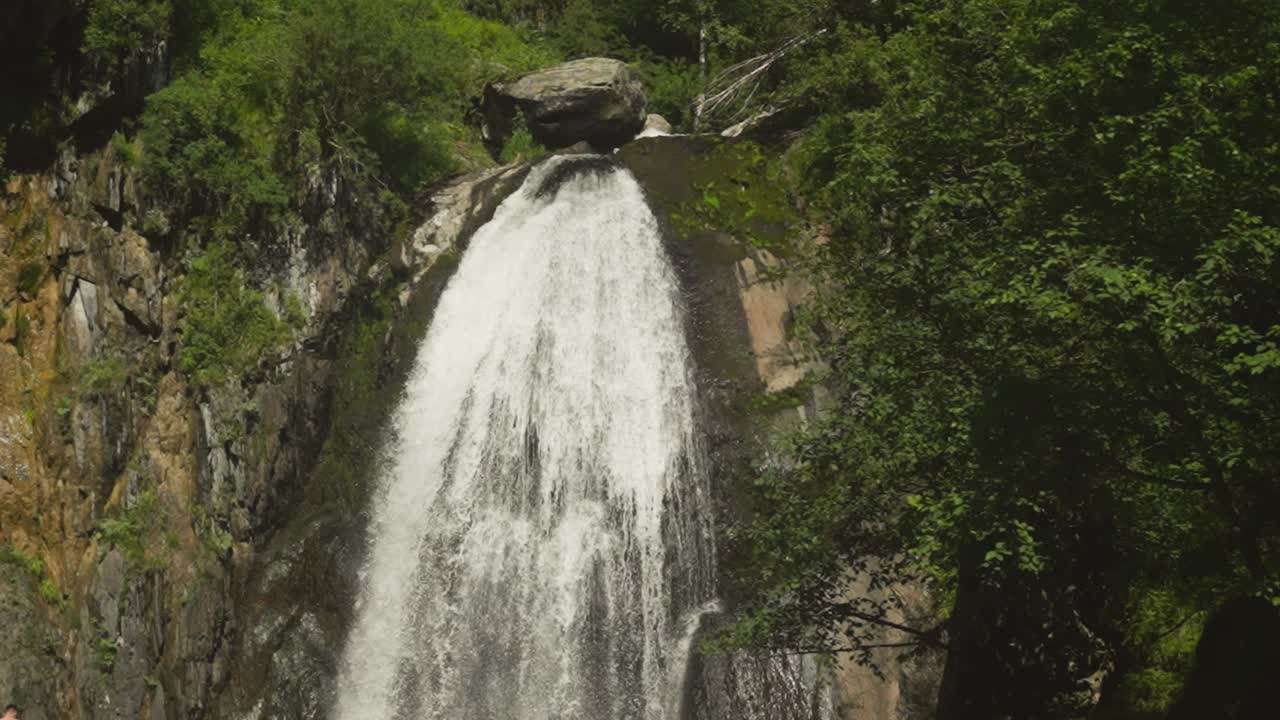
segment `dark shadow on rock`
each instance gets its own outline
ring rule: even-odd
[[[581,155],[562,161],[545,176],[534,193],[535,197],[540,200],[551,200],[569,180],[583,176],[603,177],[619,169],[618,164],[610,157],[594,155]]]

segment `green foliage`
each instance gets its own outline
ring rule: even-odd
[[[563,59],[561,53],[534,39],[507,24],[477,17],[468,12],[457,2],[445,0],[437,4],[436,26],[450,41],[463,49],[462,64],[468,96],[463,101],[476,96],[486,82],[508,79],[525,72],[553,65]]]
[[[546,64],[555,57],[532,46],[509,28],[470,16],[452,4],[425,0],[372,0],[355,4],[338,0],[274,3],[246,2],[240,12],[216,13],[198,64],[164,90],[151,97],[143,119],[144,175],[178,228],[214,239],[233,239],[277,221],[336,177],[345,185],[386,188],[402,198],[484,157],[478,135],[463,120],[485,82]]]
[[[42,599],[48,604],[56,607],[61,605],[64,601],[61,591],[51,578],[46,578],[40,581],[39,590]]]
[[[1123,677],[1118,688],[1119,702],[1115,704],[1142,717],[1161,718],[1176,699],[1194,664],[1196,645],[1201,635],[1206,618],[1205,612],[1190,605],[1165,589],[1139,595],[1131,611],[1132,625],[1130,631],[1131,643],[1140,650],[1145,661],[1141,668]]]
[[[277,293],[283,300],[284,322],[295,331],[300,331],[304,329],[308,320],[306,310],[301,299],[293,292],[280,288]]]
[[[785,178],[786,171],[782,161],[770,158],[759,145],[751,142],[737,142],[718,145],[691,181],[701,194],[701,198],[684,204],[673,217],[677,230],[684,234],[700,231],[725,232],[782,257],[790,255],[793,250],[790,243],[800,219],[790,204],[790,195],[780,189],[788,187]]]
[[[550,41],[568,57],[581,57],[606,55],[623,44],[613,7],[606,3],[601,3],[596,0],[565,0],[548,32]]]
[[[532,160],[547,154],[548,150],[534,139],[522,116],[519,117],[511,135],[506,141],[500,153],[499,160],[504,164]]]
[[[1152,630],[1205,614],[1232,596],[1271,593],[1280,571],[1280,507],[1273,479],[1280,475],[1280,320],[1279,124],[1265,120],[1280,103],[1277,85],[1280,7],[1267,3],[1165,4],[1081,2],[922,2],[900,3],[892,23],[843,26],[817,51],[801,85],[830,108],[803,143],[806,194],[832,235],[815,270],[824,292],[815,313],[838,404],[827,420],[796,438],[784,463],[760,481],[758,520],[741,534],[754,548],[759,601],[729,640],[789,647],[867,647],[891,606],[846,596],[849,572],[866,571],[879,585],[910,577],[928,581],[950,615],[953,647],[985,675],[970,682],[968,716],[1041,716],[1067,713],[1059,704],[1079,677],[1100,667],[1099,643],[1122,654],[1124,679],[1107,701],[1129,705],[1118,713],[1158,713],[1175,694],[1197,633],[1197,620],[1156,641]],[[719,185],[707,194],[723,207],[727,200]]]
[[[638,61],[637,69],[645,84],[649,112],[662,115],[677,129],[692,130],[692,105],[703,87],[697,63],[681,58],[669,59],[651,55]]]
[[[264,303],[262,294],[247,287],[247,281],[236,260],[236,251],[228,242],[213,244],[192,262],[188,273],[179,284],[177,298],[182,317],[180,331],[181,342],[176,364],[197,387],[209,387],[240,376],[258,365],[268,354],[276,352],[292,340],[293,334],[288,325],[274,314]]]
[[[169,0],[92,0],[88,5],[88,23],[84,32],[83,51],[90,57],[116,62],[122,65],[140,53],[154,49],[168,34],[170,16],[173,9]]]
[[[219,559],[226,557],[234,543],[234,539],[230,532],[225,529],[203,504],[193,503],[190,509],[191,516],[196,533],[200,538],[204,549],[212,558]]]
[[[768,414],[805,405],[811,399],[813,388],[822,380],[818,376],[810,374],[785,389],[775,392],[761,394],[750,401],[749,409],[753,412],[763,414]]]
[[[45,577],[45,565],[39,558],[26,553],[8,543],[0,545],[0,562],[16,567],[28,573],[37,580]]]
[[[145,182],[169,213],[191,224],[191,230],[216,238],[230,237],[263,222],[279,217],[289,200],[284,181],[272,163],[276,152],[275,125],[279,116],[269,108],[257,108],[256,97],[280,91],[266,73],[233,66],[214,75],[195,73],[182,77],[149,99],[141,138],[147,150],[143,162]]]
[[[6,543],[0,545],[0,563],[7,564],[18,568],[29,574],[37,584],[37,588],[41,597],[50,607],[57,608],[64,607],[65,601],[61,591],[48,573],[45,563],[39,558],[23,552],[14,546]]]
[[[113,671],[118,651],[113,632],[100,620],[95,620],[91,645],[94,663],[99,671],[105,674],[109,674]]]
[[[82,396],[96,396],[115,391],[123,386],[128,378],[128,369],[126,365],[119,357],[111,355],[92,359],[82,365],[79,370],[78,386]]]
[[[130,571],[136,573],[156,569],[163,566],[163,559],[148,552],[148,545],[161,520],[159,501],[155,492],[150,490],[139,494],[135,499],[113,517],[103,518],[96,524],[95,531],[101,541],[121,551],[127,561]]]
[[[112,135],[111,141],[111,145],[118,159],[127,167],[138,167],[141,162],[141,155],[140,150],[136,143],[132,142],[121,132],[117,132]]]
[[[439,257],[416,289],[414,304],[402,311],[393,292],[370,293],[354,309],[352,330],[341,338],[334,370],[333,394],[328,402],[332,408],[329,431],[314,471],[317,502],[334,503],[356,510],[367,495],[367,488],[362,485],[375,474],[371,469],[378,460],[377,453],[384,440],[387,419],[398,398],[407,365],[396,360],[388,340],[402,348],[416,344],[425,331],[430,312],[424,305],[439,294],[457,266],[458,258],[451,252]]]
[[[38,290],[41,282],[45,276],[45,264],[39,260],[29,260],[20,266],[17,277],[17,289],[27,297],[33,297]]]
[[[315,473],[327,490],[328,497],[352,507],[358,504],[359,480],[366,474],[385,423],[386,413],[392,399],[382,374],[385,360],[385,341],[394,317],[394,300],[389,297],[380,297],[362,306],[358,324],[352,335],[343,341],[332,401],[335,412],[328,437],[322,449]]]

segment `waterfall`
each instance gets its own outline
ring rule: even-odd
[[[602,157],[550,159],[536,169],[476,235],[439,304],[395,419],[388,464],[373,506],[361,597],[340,672],[336,719],[559,720],[676,719],[696,618],[713,604],[714,559],[706,474],[694,422],[696,400],[676,278],[660,244],[658,225],[632,175]]]

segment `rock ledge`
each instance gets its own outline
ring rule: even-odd
[[[494,146],[501,146],[514,130],[518,118],[522,116],[534,139],[549,148],[562,148],[584,140],[599,149],[610,149],[629,141],[644,127],[646,100],[642,84],[625,63],[607,58],[584,58],[522,76],[511,83],[489,85],[484,93],[485,137]]]

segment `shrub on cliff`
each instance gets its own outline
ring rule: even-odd
[[[293,333],[289,326],[266,306],[262,294],[247,287],[245,275],[238,265],[236,250],[229,242],[213,244],[191,263],[190,269],[179,285],[177,298],[182,316],[180,330],[181,343],[177,356],[177,367],[187,375],[196,387],[208,387],[238,377],[256,366],[270,353],[278,351],[292,339]]]
[[[353,188],[388,189],[403,198],[480,157],[478,139],[462,120],[485,81],[548,62],[552,57],[526,44],[510,29],[472,17],[450,5],[432,0],[372,0],[356,3],[328,0],[303,3],[254,0],[221,13],[194,67],[149,100],[142,124],[143,164],[148,186],[182,227],[211,238],[234,238],[259,229],[287,212],[297,212],[315,186],[336,177]]]

